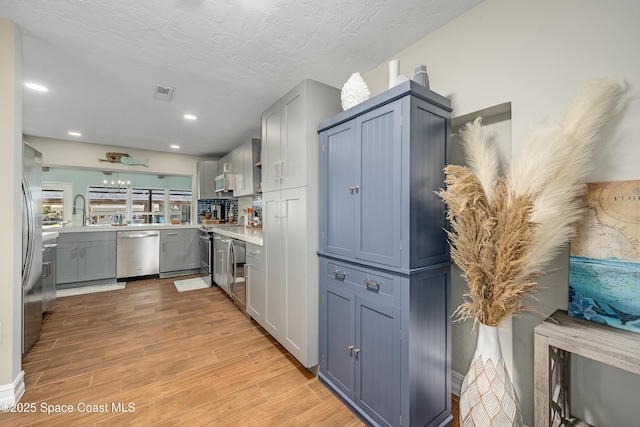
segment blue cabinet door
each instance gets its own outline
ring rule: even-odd
[[[358,223],[356,230],[356,258],[381,264],[400,267],[401,258],[401,205],[402,201],[401,158],[402,152],[401,121],[401,101],[398,100],[380,107],[356,118],[356,139],[360,147],[360,159],[355,168],[360,178],[357,192],[356,216]]]
[[[356,206],[357,194],[355,187],[359,181],[357,166],[359,162],[359,146],[355,137],[355,121],[352,120],[322,133],[321,138],[321,195],[320,242],[321,250],[339,255],[355,258],[355,236],[357,223],[356,214]]]
[[[355,352],[356,364],[356,404],[377,423],[382,426],[396,426],[400,424],[400,411],[401,393],[400,389],[401,369],[400,356],[401,342],[400,338],[401,330],[400,312],[388,306],[373,302],[365,298],[356,297],[355,303],[356,317],[356,348]]]
[[[355,365],[354,361],[355,337],[355,309],[354,294],[330,285],[323,285],[324,294],[321,300],[322,337],[324,341],[321,350],[323,354],[321,368],[322,372],[332,383],[335,387],[351,400],[355,399]]]

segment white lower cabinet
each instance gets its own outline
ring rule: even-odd
[[[247,314],[259,323],[262,324],[264,321],[266,309],[266,303],[267,299],[264,260],[265,253],[263,247],[247,242],[246,245],[246,253],[245,274],[247,282],[246,309]]]

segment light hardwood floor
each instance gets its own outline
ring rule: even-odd
[[[22,413],[0,413],[0,425],[5,426],[236,426],[360,426],[364,424],[354,415],[256,323],[248,319],[216,287],[178,293],[170,278],[129,282],[124,290],[59,298],[45,322],[41,338],[23,360],[26,391],[20,402]],[[130,412],[116,411],[118,403]],[[67,405],[73,412],[61,412]],[[54,411],[47,415],[46,407]]]

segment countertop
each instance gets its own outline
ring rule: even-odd
[[[43,242],[46,235],[48,239],[55,239],[59,234],[66,233],[91,232],[112,232],[138,230],[142,229],[147,230],[189,229],[196,229],[202,226],[199,224],[182,225],[160,224],[142,224],[138,225],[130,224],[126,226],[97,225],[91,226],[81,226],[49,227],[43,228]],[[240,225],[212,225],[211,227],[213,232],[227,237],[230,237],[261,246],[263,246],[262,228],[250,228]]]
[[[44,229],[42,235],[42,241],[43,245],[48,244],[52,244],[56,242],[54,241],[58,238],[59,234],[57,231],[44,231],[47,229]]]
[[[69,233],[78,232],[92,232],[119,231],[138,230],[142,229],[149,230],[176,229],[197,228],[201,225],[189,225],[186,224],[182,225],[160,224],[131,224],[124,226],[113,226],[109,224],[104,225],[78,226],[50,227],[43,228],[43,235],[47,232]]]
[[[231,237],[260,246],[263,246],[262,228],[250,228],[240,225],[231,226],[229,225],[212,225],[212,230],[214,234],[219,234],[227,237]]]

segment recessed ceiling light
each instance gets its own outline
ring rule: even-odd
[[[78,132],[73,131],[69,131],[68,134],[72,136],[81,136],[82,134]]]
[[[197,116],[189,114],[185,114],[184,117],[185,119],[190,120],[196,120],[197,118]]]
[[[170,147],[173,149],[178,149],[181,147],[178,145],[172,144]]]
[[[32,83],[27,82],[26,84],[25,82],[25,86],[33,90],[45,92],[48,91],[48,88],[44,86],[38,84]]]

